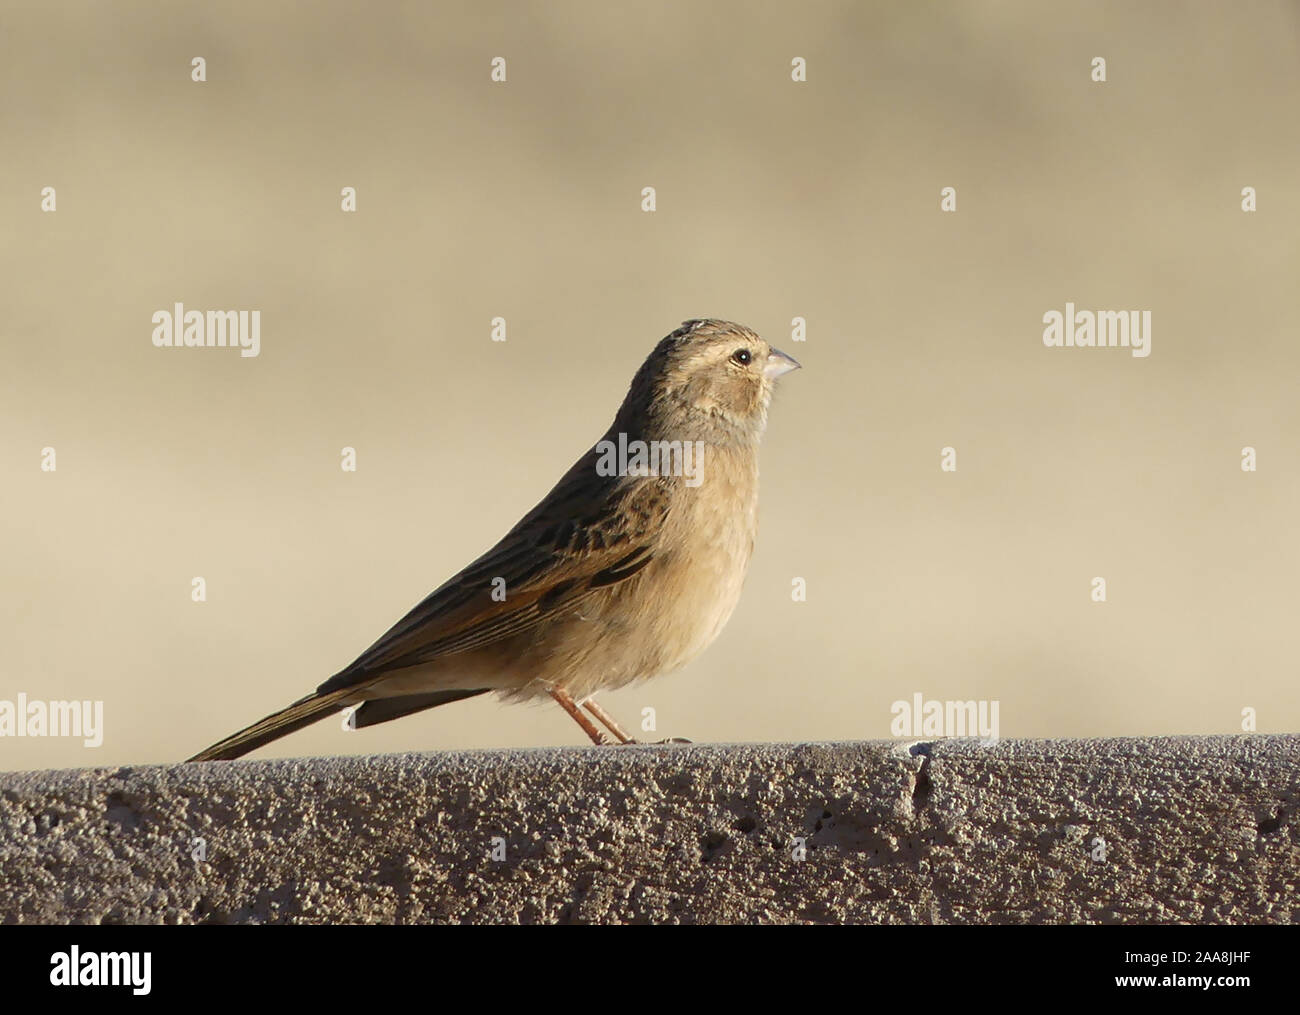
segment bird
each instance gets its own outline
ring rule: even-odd
[[[608,431],[498,543],[428,595],[352,662],[306,696],[187,759],[191,762],[232,760],[349,707],[349,726],[357,730],[492,691],[506,702],[553,698],[598,746],[611,744],[598,722],[621,744],[637,742],[595,701],[594,695],[679,669],[710,646],[734,612],[754,546],[757,526],[758,453],[776,380],[801,365],[744,325],[708,317],[686,321],[660,341],[638,369]]]

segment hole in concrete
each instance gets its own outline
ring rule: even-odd
[[[742,817],[732,824],[732,828],[744,834],[748,834],[756,829],[758,822],[751,816],[747,815]]]
[[[1258,834],[1263,835],[1271,834],[1279,830],[1285,815],[1285,809],[1280,807],[1273,818],[1263,819],[1258,822]]]
[[[930,757],[926,756],[916,777],[912,793],[912,802],[914,810],[924,809],[928,803],[933,789],[933,784],[929,774]]]
[[[706,862],[713,858],[727,841],[727,837],[724,833],[717,831],[711,831],[704,836],[701,843],[702,859]]]
[[[107,797],[105,814],[107,821],[121,831],[131,831],[139,827],[140,822],[139,817],[134,808],[121,792],[114,792]]]

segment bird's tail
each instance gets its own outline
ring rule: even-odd
[[[345,699],[355,695],[355,688],[343,688],[326,694],[314,693],[306,697],[211,746],[188,760],[194,762],[229,760],[240,757],[272,741],[296,731],[323,718],[349,704]]]

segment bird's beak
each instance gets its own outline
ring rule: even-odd
[[[773,347],[770,351],[764,370],[764,375],[769,379],[774,379],[794,370],[799,369],[801,365],[791,357]]]

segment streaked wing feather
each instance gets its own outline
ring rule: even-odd
[[[596,474],[594,450],[574,465],[550,493],[495,546],[420,602],[347,668],[321,686],[322,692],[361,683],[379,674],[482,647],[526,631],[602,589],[631,578],[653,559],[655,538],[667,514],[668,492],[654,477],[603,477]],[[505,579],[506,598],[499,602],[490,598],[495,578]]]

